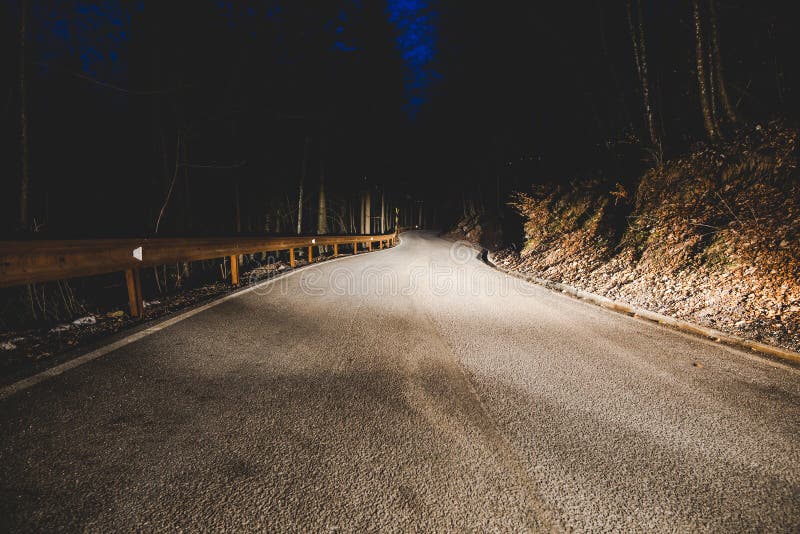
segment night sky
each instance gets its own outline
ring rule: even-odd
[[[343,197],[366,183],[390,191],[395,197],[439,207],[439,223],[446,224],[466,194],[484,205],[504,206],[508,194],[542,180],[566,181],[579,174],[633,172],[616,164],[628,140],[642,139],[642,120],[625,3],[458,2],[453,0],[211,1],[194,2],[30,0],[27,51],[32,210],[51,232],[86,234],[148,233],[181,135],[191,169],[193,228],[168,225],[174,232],[226,232],[229,209],[219,205],[236,180],[251,203],[276,202],[292,197],[306,138],[310,138],[311,168],[325,166],[332,189]],[[731,93],[747,121],[798,117],[797,72],[788,4],[781,2],[733,2],[718,5],[722,48]],[[682,152],[703,138],[701,118],[692,101],[696,96],[692,50],[691,2],[641,2],[655,99],[666,156]],[[18,75],[4,79],[3,182],[3,232],[14,232],[19,161]],[[4,2],[4,73],[19,73],[19,1]]]
[[[32,15],[40,30],[33,33],[43,71],[79,61],[81,73],[119,85],[129,82],[129,70],[124,56],[136,52],[131,49],[132,34],[143,29],[133,27],[134,18],[148,8],[147,1],[135,2],[34,2]],[[387,0],[385,4],[385,16],[394,30],[393,35],[384,37],[394,40],[397,53],[404,63],[405,111],[412,120],[430,99],[436,84],[441,78],[437,63],[438,11],[427,0]],[[254,40],[261,34],[271,35],[275,48],[282,48],[286,43],[284,2],[254,1],[217,1],[204,6],[200,4],[191,12],[216,18],[221,25]],[[332,54],[356,54],[372,45],[354,35],[353,27],[363,12],[363,2],[359,0],[345,0],[339,4],[324,25],[324,37],[329,43],[317,43],[327,47]],[[293,50],[289,49],[283,53],[291,54]]]

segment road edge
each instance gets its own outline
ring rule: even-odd
[[[246,294],[272,283],[304,271],[309,267],[361,256],[374,252],[388,251],[400,246],[402,240],[398,237],[396,246],[376,250],[365,253],[329,258],[321,262],[311,263],[288,270],[278,275],[226,294],[200,305],[155,320],[153,324],[135,331],[116,340],[75,356],[53,366],[0,387],[0,402],[18,393],[79,366],[99,358],[169,327],[175,324],[232,299]]]
[[[490,251],[481,247],[479,256],[483,262],[494,269],[505,274],[601,307],[619,313],[712,340],[716,342],[739,349],[743,349],[794,363],[800,365],[800,353],[786,349],[736,336],[711,328],[698,325],[632,305],[626,302],[611,299],[564,284],[507,269],[495,262]]]

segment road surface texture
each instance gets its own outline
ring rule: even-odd
[[[714,531],[800,531],[800,373],[795,369],[601,309],[503,275],[480,262],[473,252],[424,233],[408,233],[395,249],[313,265],[193,316],[113,352],[0,401],[0,529],[15,531],[322,531]]]

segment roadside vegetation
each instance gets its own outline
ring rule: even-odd
[[[590,176],[561,186],[537,186],[514,195],[511,205],[523,216],[525,233],[522,248],[508,247],[496,256],[505,266],[710,327],[796,350],[800,349],[800,182],[797,171],[798,131],[779,122],[749,125],[724,140],[696,145],[689,153],[651,168],[633,185]]]

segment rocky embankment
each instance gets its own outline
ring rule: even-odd
[[[797,170],[798,132],[777,123],[753,126],[725,142],[695,148],[688,156],[652,168],[633,186],[611,185],[595,180],[576,181],[567,186],[538,188],[517,195],[512,203],[525,218],[525,244],[519,251],[512,248],[497,251],[493,257],[505,268],[568,285],[660,313],[742,337],[800,351],[800,176]]]

